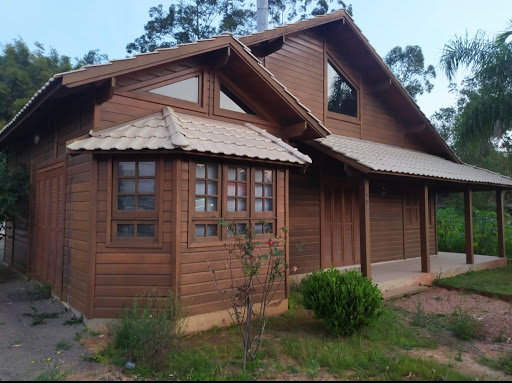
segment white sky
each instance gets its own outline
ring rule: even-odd
[[[427,65],[432,64],[436,67],[438,74],[433,92],[419,97],[418,102],[421,108],[428,117],[440,108],[454,104],[454,97],[448,93],[448,82],[438,68],[439,59],[443,46],[456,34],[474,34],[479,28],[493,35],[504,30],[512,18],[512,0],[349,0],[353,4],[355,21],[380,55],[385,56],[394,46],[418,45],[422,47]],[[74,57],[81,57],[91,49],[99,49],[103,53],[108,54],[110,59],[126,57],[125,45],[144,33],[144,24],[149,20],[148,9],[161,3],[166,7],[173,1],[165,0],[27,0],[20,1],[8,0],[0,0],[0,12],[2,19],[0,26],[0,44],[8,43],[17,37],[22,37],[32,48],[35,41],[42,43],[48,48],[53,46],[59,53]]]

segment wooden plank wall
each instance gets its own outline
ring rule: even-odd
[[[115,317],[120,313],[122,307],[130,304],[135,296],[150,292],[154,288],[156,292],[165,296],[173,285],[173,276],[175,271],[171,263],[172,234],[172,211],[173,173],[171,160],[163,161],[164,168],[163,193],[160,199],[164,204],[160,214],[163,214],[163,246],[159,248],[142,248],[108,247],[107,232],[109,201],[111,172],[108,167],[112,164],[107,158],[103,158],[98,161],[98,194],[96,236],[96,263],[94,271],[94,302],[93,311],[94,317],[104,318]]]
[[[190,193],[189,188],[189,161],[183,161],[181,179],[181,244],[179,290],[184,303],[188,308],[189,316],[224,310],[225,307],[214,284],[212,274],[208,266],[217,271],[217,276],[220,280],[219,287],[225,289],[230,286],[231,280],[228,273],[221,274],[226,268],[229,254],[225,246],[209,247],[189,247],[188,238],[188,210]],[[276,202],[277,210],[277,228],[285,226],[285,170],[277,170],[277,198]],[[286,287],[283,282],[275,296],[276,301],[286,297]],[[235,270],[235,276],[241,277],[241,269]],[[260,246],[264,250],[268,246],[263,242]]]
[[[384,196],[375,193],[371,193],[370,198],[370,208],[371,252],[372,262],[379,262],[405,258],[404,257],[403,229],[404,231],[402,200],[402,195],[397,193],[390,193]]]
[[[316,174],[310,170],[305,174],[291,172],[290,179],[290,275],[309,273],[319,269],[320,265],[321,240],[320,235],[321,226],[320,219],[320,178],[317,171]],[[294,267],[298,268],[294,271]]]

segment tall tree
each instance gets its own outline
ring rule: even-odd
[[[494,39],[489,38],[484,32],[480,31],[473,37],[465,36],[457,36],[444,46],[442,57],[440,63],[448,79],[452,80],[455,75],[462,66],[469,69],[471,74],[465,78],[460,92],[462,105],[458,119],[457,127],[460,139],[469,143],[479,140],[487,140],[494,139],[508,140],[512,127],[512,42],[508,38],[512,33],[512,21],[509,29]]]
[[[154,51],[155,49],[172,47],[177,44],[189,43],[199,39],[204,39],[223,32],[230,32],[236,35],[245,35],[255,31],[256,11],[255,4],[240,0],[180,0],[176,3],[172,3],[166,10],[161,4],[150,8],[149,13],[150,19],[144,26],[145,33],[126,46],[128,53],[142,53]],[[352,5],[347,6],[343,0],[273,0],[269,0],[269,22],[271,26],[281,25],[299,19],[303,19],[311,15],[318,15],[327,13],[331,4],[336,4],[346,8],[352,15]],[[310,13],[309,11],[314,1],[316,1],[316,6]]]
[[[421,47],[417,46],[407,46],[404,50],[398,45],[388,53],[385,58],[386,63],[414,100],[416,100],[418,95],[431,92],[434,86],[431,80],[436,77],[436,72],[434,66],[430,64],[426,69],[424,57]]]

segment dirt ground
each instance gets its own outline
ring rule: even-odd
[[[39,291],[34,282],[26,282],[17,274],[0,265],[0,381],[7,381],[33,380],[46,372],[46,380],[53,380],[60,372],[62,378],[77,380],[121,380],[124,375],[87,359],[94,356],[94,347],[83,347],[82,343],[88,345],[97,343],[93,338],[101,339],[101,335],[88,333],[84,324],[64,325],[66,320],[78,319],[60,303],[54,299],[36,300],[35,294]],[[57,314],[57,318],[45,319],[45,323],[32,326],[33,318],[24,314],[45,314]],[[58,349],[57,344],[60,343],[70,350]]]

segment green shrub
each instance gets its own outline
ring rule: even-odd
[[[109,348],[116,357],[133,362],[143,367],[147,367],[157,371],[162,369],[166,364],[170,355],[180,347],[184,316],[181,304],[175,297],[171,290],[167,297],[157,296],[152,293],[135,298],[131,307],[123,309],[120,320],[111,326],[112,342]],[[141,302],[145,302],[144,306],[141,310]]]
[[[450,322],[450,328],[453,332],[456,337],[462,340],[469,341],[479,338],[483,337],[483,327],[481,323],[477,320],[469,315],[460,308],[456,308],[451,317]]]
[[[304,278],[301,285],[301,291],[304,297],[304,305],[307,309],[312,310],[316,318],[321,320],[327,330],[336,335],[350,335],[375,321],[382,312],[382,294],[376,285],[372,284],[371,280],[364,277],[357,271],[352,271],[342,274],[336,269],[331,267],[327,270],[318,271]]]

